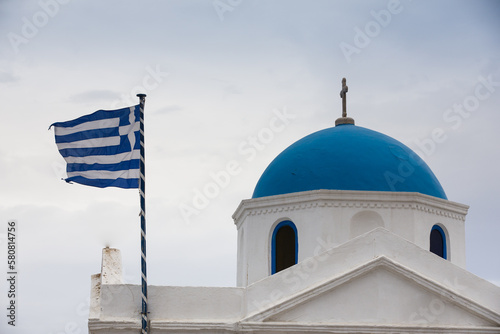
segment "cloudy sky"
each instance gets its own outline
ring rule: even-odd
[[[148,251],[148,281],[154,285],[188,285],[235,286],[236,269],[236,231],[231,216],[242,199],[250,198],[258,178],[273,158],[289,145],[308,134],[332,126],[341,112],[340,88],[342,76],[348,78],[348,114],[360,125],[392,136],[417,151],[438,177],[450,200],[470,205],[466,226],[467,270],[500,286],[500,224],[498,216],[500,117],[500,4],[496,1],[314,1],[266,0],[74,1],[63,0],[17,1],[0,0],[0,89],[2,122],[0,224],[0,266],[6,272],[6,236],[8,219],[18,220],[18,312],[16,329],[6,325],[5,315],[1,314],[0,333],[86,333],[91,274],[100,272],[101,250],[107,246],[121,249],[127,283],[140,283],[140,251],[139,198],[136,190],[100,189],[63,182],[65,164],[55,145],[50,123],[73,119],[100,109],[110,109],[137,104],[136,92],[146,92],[146,132]],[[239,166],[227,182],[214,188],[214,178],[229,166]],[[7,284],[3,278],[0,282],[0,308],[7,306]],[[269,135],[270,124],[279,113],[283,126]]]

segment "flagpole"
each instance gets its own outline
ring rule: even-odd
[[[145,195],[145,165],[144,134],[144,107],[146,94],[136,94],[140,101],[140,174],[139,187],[141,211],[140,215],[141,219],[141,272],[142,294],[142,309],[141,313],[142,317],[142,334],[148,334],[148,310],[147,287],[146,253],[146,218]]]

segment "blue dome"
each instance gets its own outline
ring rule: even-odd
[[[416,192],[440,198],[447,199],[446,195],[439,181],[424,161],[409,148],[400,142],[384,134],[361,127],[349,124],[344,124],[316,132],[301,139],[290,146],[274,159],[264,172],[258,182],[252,197],[254,198],[305,191],[322,189],[341,190],[377,191]]]

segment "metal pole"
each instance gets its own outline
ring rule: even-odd
[[[140,176],[139,187],[141,211],[140,215],[141,219],[141,272],[142,294],[142,334],[148,334],[148,310],[147,287],[146,253],[146,217],[145,194],[145,161],[144,138],[144,107],[146,94],[137,94],[140,100]]]

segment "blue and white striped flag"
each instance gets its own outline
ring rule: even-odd
[[[100,110],[70,121],[54,123],[55,139],[59,151],[67,163],[67,182],[74,182],[86,185],[103,188],[108,187],[131,188],[138,188],[139,183],[140,151],[140,105],[110,111]]]

